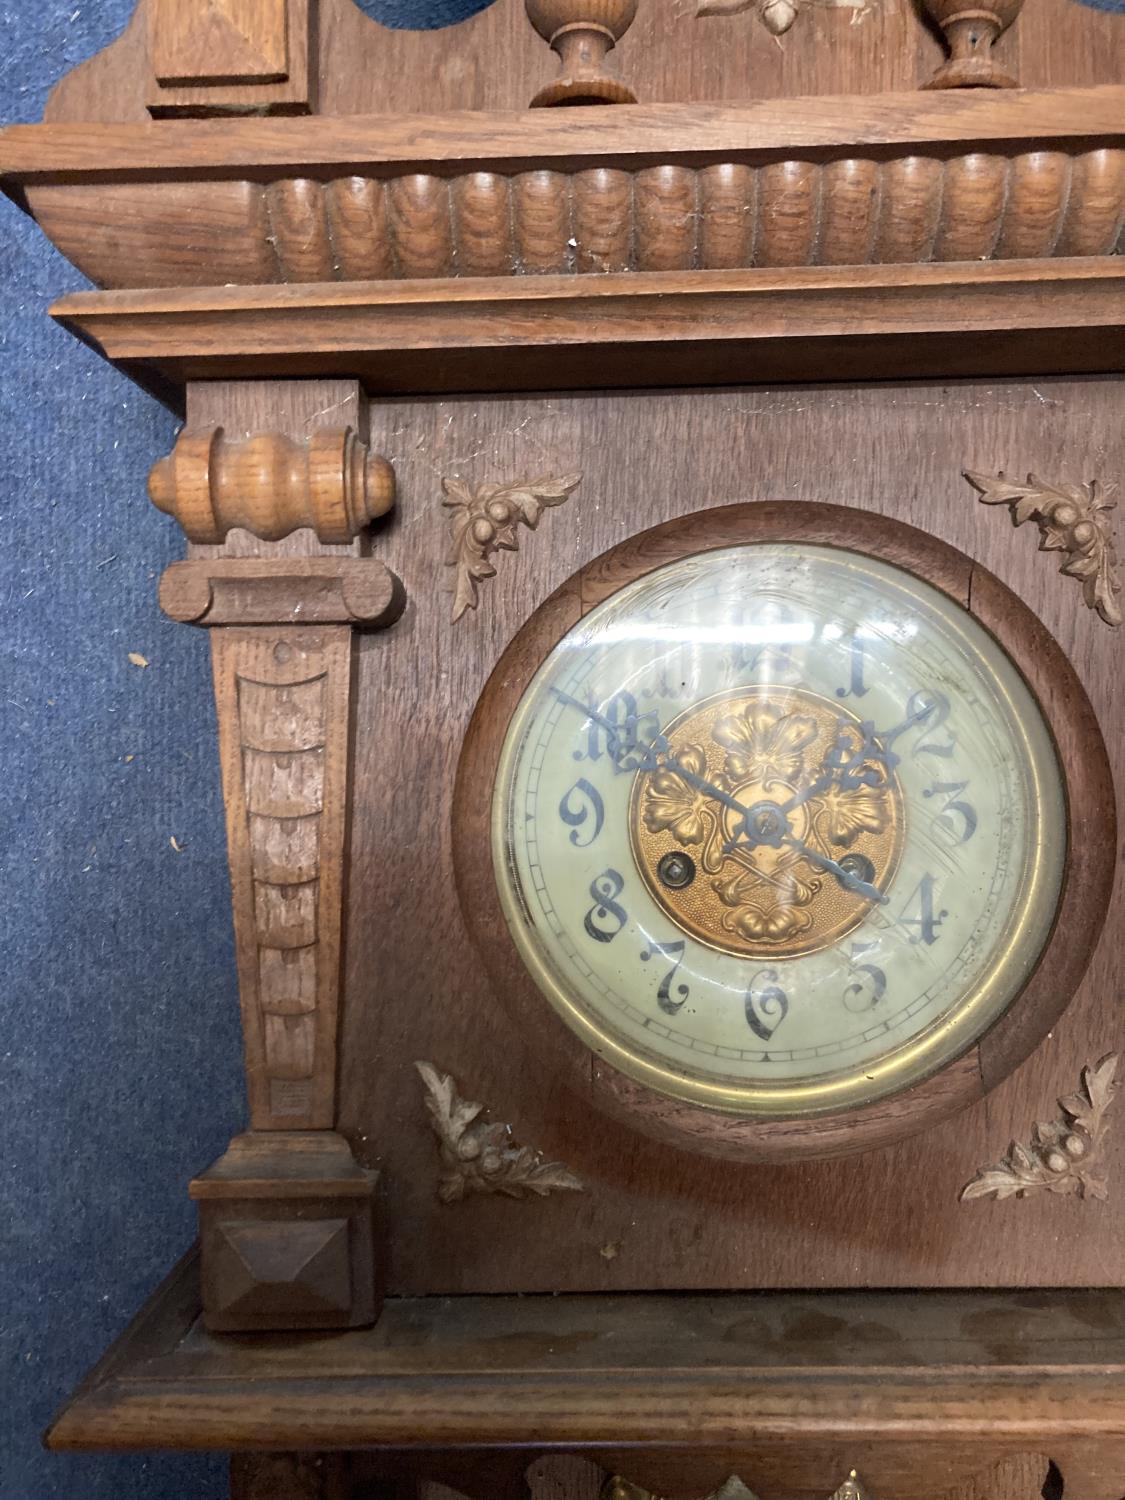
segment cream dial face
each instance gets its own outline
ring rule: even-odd
[[[938,591],[896,567],[840,549],[770,542],[698,554],[649,574],[594,609],[551,652],[524,695],[506,737],[492,805],[493,861],[506,919],[519,952],[549,1003],[592,1049],[629,1075],[662,1092],[725,1111],[780,1117],[850,1107],[898,1090],[954,1060],[1005,1010],[1026,982],[1047,940],[1057,906],[1066,846],[1065,795],[1052,742],[1035,700],[1003,651],[969,614]]]

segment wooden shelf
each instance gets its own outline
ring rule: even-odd
[[[385,173],[485,166],[496,172],[603,163],[643,165],[675,155],[696,163],[746,152],[781,152],[972,142],[987,145],[1030,141],[1037,137],[1084,140],[1125,134],[1125,84],[1089,88],[888,93],[863,96],[818,96],[728,104],[651,104],[514,112],[462,111],[440,114],[253,118],[147,124],[53,123],[11,126],[0,131],[0,179],[5,187],[84,181],[153,181],[175,175],[184,180],[222,176],[264,181],[286,173],[319,179],[382,168]]]
[[[1111,371],[1125,365],[1125,261],[1112,257],[939,265],[462,279],[136,292],[81,293],[61,299],[51,311],[64,326],[147,384],[175,388],[190,380],[297,376],[356,376],[377,393],[812,381]]]
[[[375,1328],[334,1334],[208,1335],[199,1319],[198,1267],[194,1253],[184,1260],[58,1418],[47,1439],[52,1449],[251,1448],[322,1450],[529,1446],[542,1451],[581,1451],[612,1471],[626,1461],[631,1476],[719,1475],[740,1468],[761,1481],[814,1488],[836,1467],[858,1465],[876,1494],[935,1495],[1011,1453],[1048,1453],[1069,1474],[1067,1495],[1075,1500],[1118,1500],[1125,1463],[1125,1290],[490,1297],[391,1299]]]

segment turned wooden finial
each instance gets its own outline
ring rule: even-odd
[[[526,0],[526,11],[535,29],[560,57],[561,69],[558,78],[540,90],[531,101],[532,107],[565,105],[636,103],[636,96],[623,81],[606,71],[606,58],[631,25],[636,15],[638,0]]]
[[[999,35],[1013,23],[1022,8],[1023,0],[986,0],[976,7],[963,0],[923,0],[925,9],[944,33],[951,55],[925,87],[931,89],[983,87],[998,88],[1018,88],[1017,81],[997,66],[991,55],[993,46]]]
[[[375,519],[390,510],[395,500],[395,478],[389,461],[373,453],[351,428],[324,428],[315,430],[307,441],[297,441],[277,432],[258,433],[242,442],[227,439],[221,427],[183,431],[172,454],[155,465],[149,480],[149,494],[156,507],[177,518],[191,542],[220,543],[232,528],[244,528],[261,539],[277,540],[302,527],[312,527],[321,543],[347,543]]]

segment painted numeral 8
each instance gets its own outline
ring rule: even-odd
[[[585,931],[594,940],[601,943],[610,943],[628,922],[628,914],[616,899],[624,888],[624,878],[613,868],[608,868],[590,884],[589,893],[595,903],[586,914],[584,920]]]

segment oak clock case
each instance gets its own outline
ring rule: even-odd
[[[1006,1034],[999,1080],[1037,1046],[1078,985],[1108,901],[1109,862],[1067,832],[1100,814],[1093,792],[1107,771],[1098,733],[1062,763],[1051,714],[1089,706],[1073,669],[1030,611],[992,579],[999,607],[986,626],[946,590],[946,575],[973,565],[915,529],[844,508],[795,503],[690,515],[617,548],[588,570],[609,588],[578,583],[582,618],[560,634],[551,602],[519,632],[481,699],[462,761],[458,807],[492,807],[487,831],[480,816],[457,822],[461,901],[503,1001],[549,1065],[579,1044],[596,1059],[593,1101],[626,1124],[691,1149],[754,1162],[859,1152],[912,1134],[981,1096],[979,1053],[992,1031]],[[1081,912],[1090,943],[1074,944],[1075,890],[1094,881]],[[480,879],[482,844],[487,843],[493,880]]]

